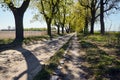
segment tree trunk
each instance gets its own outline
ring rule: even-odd
[[[51,28],[51,21],[47,22],[47,33],[49,36],[52,41],[52,39]]]
[[[14,15],[15,22],[16,30],[16,36],[14,42],[17,43],[22,43],[24,38],[23,25],[23,15],[24,13],[19,12],[21,11],[17,11],[13,13]]]
[[[100,3],[100,18],[101,30],[101,34],[104,35],[105,34],[105,30],[104,19],[104,5],[103,0],[101,0]]]
[[[86,19],[88,19],[86,14],[85,22],[84,33],[86,36],[88,33],[88,20]]]
[[[69,33],[73,32],[71,30],[71,24],[69,22]]]
[[[61,26],[57,25],[58,30],[57,28],[57,34],[60,35],[60,27]]]
[[[62,34],[64,34],[64,26],[62,26]]]
[[[91,25],[90,34],[94,34],[94,29],[95,17],[95,11],[92,11],[91,14],[92,14]]]
[[[94,21],[91,21],[91,25],[90,34],[94,34]]]

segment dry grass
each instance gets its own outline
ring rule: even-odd
[[[0,31],[0,39],[14,39],[15,37],[15,31]],[[25,37],[37,36],[46,35],[47,34],[46,31],[25,31],[24,34]]]

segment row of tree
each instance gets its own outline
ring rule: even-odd
[[[3,7],[5,7],[9,8],[12,12],[14,16],[15,21],[16,33],[16,37],[14,41],[14,43],[20,43],[22,42],[24,38],[23,33],[23,20],[24,14],[30,3],[30,1],[32,2],[32,5],[30,5],[39,11],[39,13],[34,16],[38,15],[36,19],[38,19],[39,14],[42,14],[43,17],[46,22],[47,26],[47,32],[50,37],[51,38],[52,38],[51,29],[51,25],[53,25],[57,26],[57,31],[59,35],[60,33],[60,26],[62,29],[62,34],[64,34],[64,29],[66,29],[66,32],[75,31],[79,32],[82,31],[85,33],[83,34],[88,34],[89,32],[88,27],[90,24],[90,33],[93,34],[94,34],[94,25],[96,21],[100,20],[101,30],[101,34],[105,34],[104,16],[106,12],[111,11],[114,9],[119,9],[119,0],[77,0],[79,1],[73,0],[72,0],[5,0],[1,1],[1,5],[2,3]]]
[[[119,3],[120,1],[118,0],[78,0],[81,6],[85,7],[88,12],[90,12],[90,33],[93,34],[94,34],[94,26],[95,22],[99,17],[100,19],[101,31],[100,29],[101,34],[105,34],[105,30],[104,17],[105,13],[107,13],[115,9],[117,9],[115,10],[119,9]],[[87,20],[86,25],[88,22]],[[88,15],[87,13],[86,17]]]

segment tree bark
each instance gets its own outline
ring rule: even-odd
[[[95,11],[93,10],[91,10],[92,19],[91,20],[91,25],[90,34],[94,34],[94,29],[95,17]]]
[[[57,34],[60,35],[60,27],[61,26],[57,25],[58,30],[57,28]]]
[[[69,33],[73,32],[71,30],[71,24],[69,22]]]
[[[101,34],[104,35],[105,34],[105,30],[104,19],[104,5],[103,0],[100,0],[100,18],[101,30]]]
[[[62,27],[62,34],[64,34],[64,26],[62,25],[61,29]]]
[[[91,21],[91,25],[90,34],[94,34],[94,21],[95,23],[94,19],[92,20]]]
[[[15,21],[16,31],[16,36],[14,42],[17,43],[15,42],[19,43],[23,42],[24,37],[23,26],[23,13],[22,13],[18,10],[15,12],[13,12]]]
[[[84,34],[87,35],[88,33],[88,15],[87,13],[85,20]]]
[[[49,36],[52,41],[52,39],[51,28],[51,21],[47,21],[47,33]]]

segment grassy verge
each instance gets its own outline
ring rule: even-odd
[[[51,75],[52,75],[54,71],[58,66],[60,64],[59,61],[59,60],[63,58],[63,55],[68,46],[71,39],[72,38],[70,38],[67,43],[64,44],[55,54],[55,55],[50,58],[48,65],[44,65],[42,70],[35,76],[33,80],[49,80]]]
[[[104,35],[98,34],[97,33],[93,35],[83,36],[85,37],[81,40],[88,40],[89,38],[89,41],[94,42],[108,46],[110,45],[111,46],[115,46],[113,47],[118,46],[120,45],[120,32],[113,32],[115,33],[111,32],[113,33],[108,33]]]
[[[12,39],[1,39],[0,42],[0,44],[8,44],[12,42],[14,40]]]
[[[41,40],[46,39],[46,40],[50,38],[49,37],[48,35],[43,35],[45,36],[35,36],[24,38],[24,39],[23,43],[28,44],[31,42],[37,41]]]
[[[36,36],[28,37],[24,38],[23,44],[24,43],[25,44],[29,44],[31,42],[37,41],[45,39],[48,40],[49,38],[49,36],[48,35],[44,35],[42,36]],[[11,43],[14,39],[1,39],[0,42],[0,44],[7,44]],[[53,34],[53,38],[55,38],[59,36],[55,34],[54,36]]]
[[[102,51],[99,47],[104,43],[105,44],[109,44],[105,41],[107,37],[108,40],[109,38],[109,37],[98,35],[91,35],[84,37],[81,35],[77,36],[79,37],[81,46],[82,48],[86,53],[86,55],[82,56],[85,58],[83,58],[85,63],[86,63],[88,64],[83,64],[84,67],[87,67],[89,75],[88,79],[93,80],[120,80],[120,60],[119,56],[114,55],[109,53],[106,53],[103,49]],[[110,49],[111,46],[108,46],[104,47]],[[112,46],[112,48],[117,49],[117,48]],[[116,52],[119,54],[118,52],[120,51]],[[99,46],[98,44],[99,42]]]

